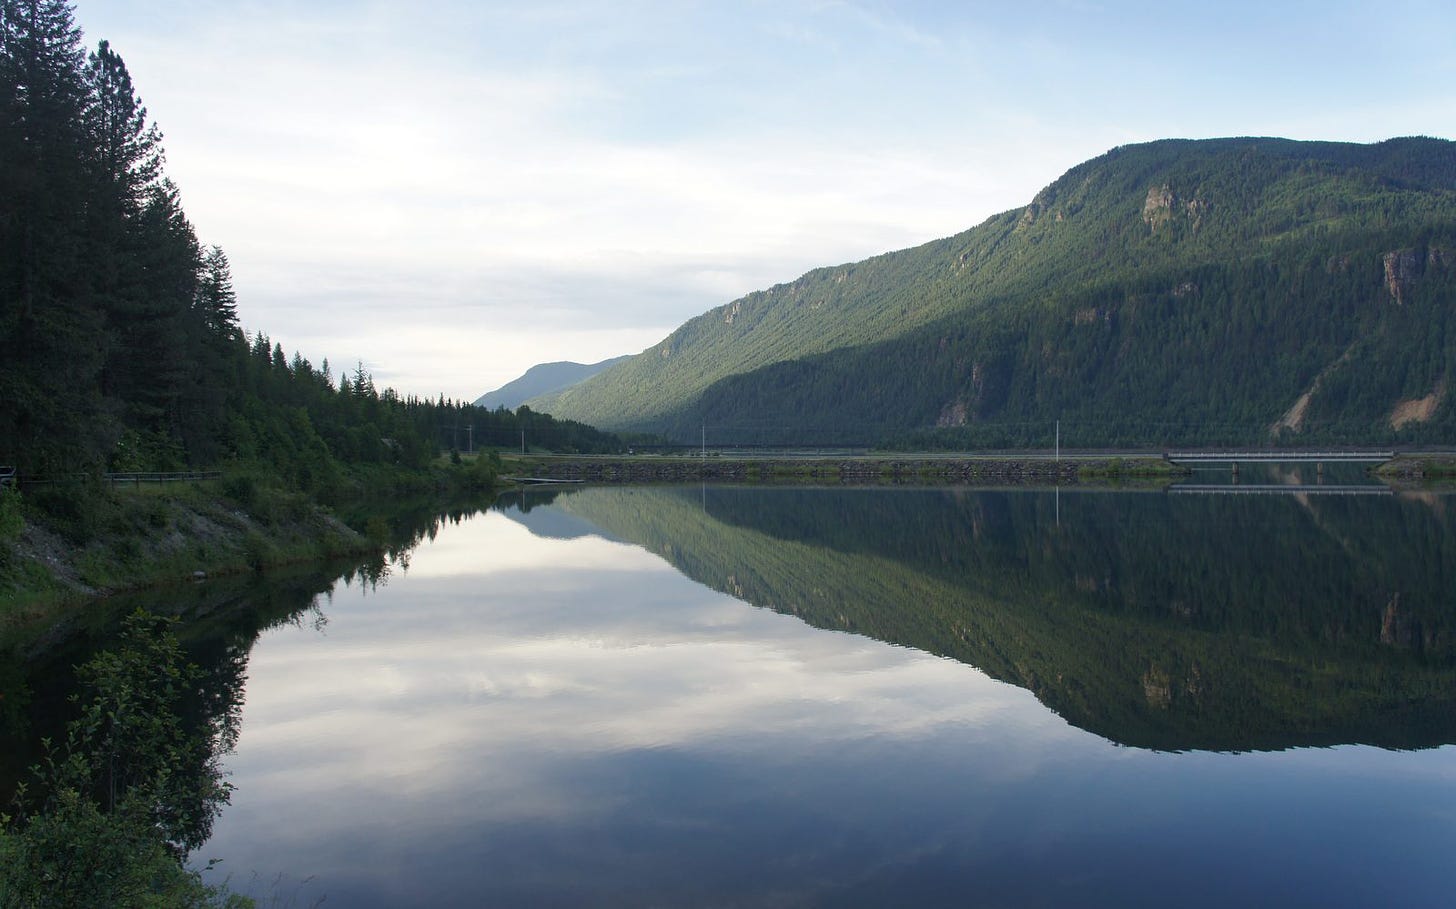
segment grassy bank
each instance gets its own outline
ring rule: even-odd
[[[1190,475],[1192,471],[1187,467],[1172,463],[1162,458],[1123,458],[1118,457],[1084,462],[1078,466],[1078,478],[1087,482],[1137,480],[1170,481]]]
[[[1374,469],[1373,473],[1382,479],[1399,483],[1440,483],[1444,484],[1456,482],[1456,459],[1449,456],[1433,456],[1414,454],[1402,454]]]
[[[607,483],[738,482],[849,485],[1065,485],[1168,481],[1182,475],[1181,469],[1158,458],[1105,459],[865,457],[818,458],[630,457],[455,457],[421,470],[380,466],[358,467],[332,475],[326,487],[305,492],[292,489],[267,470],[255,465],[232,465],[218,479],[193,483],[112,487],[98,478],[0,493],[0,621],[32,623],[66,603],[125,591],[368,552],[384,546],[389,526],[380,515],[400,500],[434,496],[443,501],[498,486],[498,475]]]
[[[492,487],[495,467],[484,462],[453,464],[447,462],[423,471],[377,467],[352,471],[324,495],[287,488],[267,471],[251,466],[234,466],[215,481],[116,487],[96,479],[0,492],[0,621],[30,623],[74,601],[136,589],[370,552],[385,546],[389,525],[377,515],[402,499],[437,495],[441,500]]]

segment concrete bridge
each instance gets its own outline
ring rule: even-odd
[[[1319,451],[1233,450],[1229,451],[1201,451],[1167,452],[1164,458],[1173,463],[1188,465],[1203,463],[1366,463],[1381,463],[1394,459],[1395,451],[1345,450],[1327,450]]]

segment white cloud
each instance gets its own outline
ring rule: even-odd
[[[869,740],[910,742],[925,736],[995,727],[1002,747],[973,759],[989,782],[1027,778],[1059,741],[1084,755],[1107,747],[1038,706],[1030,693],[993,680],[962,664],[848,634],[818,631],[793,618],[747,606],[688,580],[643,549],[588,537],[565,542],[535,537],[502,515],[488,514],[446,530],[415,556],[408,576],[374,591],[335,591],[327,637],[305,628],[276,629],[252,651],[244,737],[231,765],[249,803],[283,807],[302,799],[349,804],[352,790],[411,796],[413,813],[443,823],[487,812],[493,823],[551,815],[588,816],[599,807],[589,800],[572,802],[559,775],[565,768],[615,753],[669,749],[739,754],[758,767]],[[325,810],[288,825],[288,838],[316,839],[340,821]],[[1028,737],[1015,746],[1003,744],[1012,729]],[[471,794],[471,808],[459,807],[462,792]]]

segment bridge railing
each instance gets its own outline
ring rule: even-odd
[[[1241,451],[1168,451],[1163,454],[1168,461],[1197,461],[1212,462],[1253,461],[1276,462],[1349,461],[1383,462],[1393,459],[1397,453],[1392,451],[1346,450],[1298,451],[1245,450]]]

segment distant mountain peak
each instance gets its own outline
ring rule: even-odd
[[[475,406],[491,410],[503,407],[513,411],[533,397],[560,391],[591,377],[628,358],[626,355],[591,364],[584,364],[568,361],[560,361],[538,364],[527,370],[523,375],[493,391],[484,394],[474,402]]]

